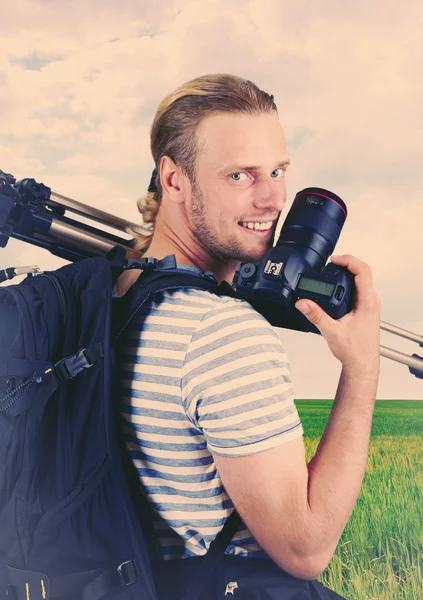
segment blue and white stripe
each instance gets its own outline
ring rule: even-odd
[[[155,525],[164,557],[168,559],[204,555],[234,508],[217,473],[212,453],[228,456],[241,456],[269,449],[302,435],[302,428],[295,404],[288,360],[278,336],[268,322],[245,301],[194,289],[177,289],[158,293],[144,306],[122,337],[120,352],[120,408],[127,447],[151,502],[158,515]],[[242,526],[227,549],[229,554],[261,556],[265,555],[246,528]]]

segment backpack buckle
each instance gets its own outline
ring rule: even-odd
[[[151,271],[155,269],[159,262],[159,260],[153,257],[148,257],[140,261],[143,262],[143,269],[147,271]]]
[[[135,565],[133,560],[130,560],[123,563],[117,567],[117,571],[119,575],[121,584],[124,586],[128,586],[132,584],[136,581],[136,574]]]
[[[151,271],[155,270],[158,265],[160,261],[153,257],[144,257],[140,259],[133,259],[129,260],[123,270],[137,269],[141,269],[145,271]]]
[[[75,354],[60,360],[55,365],[55,371],[61,381],[67,381],[75,376],[84,369],[92,367],[94,363],[90,362],[84,352],[86,349],[84,348]]]

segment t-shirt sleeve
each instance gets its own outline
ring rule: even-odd
[[[191,339],[184,363],[182,377],[182,398],[186,414],[196,428],[200,429],[205,436],[209,450],[213,453],[228,456],[241,456],[255,453],[272,448],[302,435],[303,429],[294,401],[294,390],[290,373],[289,361],[279,337],[270,324],[246,301],[232,299],[229,302],[207,312],[203,317]]]

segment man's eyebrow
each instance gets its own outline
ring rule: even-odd
[[[249,171],[259,171],[262,167],[255,165],[246,166],[238,165],[229,165],[220,171],[220,173],[230,172]],[[280,162],[276,165],[275,169],[288,167],[290,164],[290,159],[288,159]]]

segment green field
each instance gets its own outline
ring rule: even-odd
[[[367,468],[360,496],[329,566],[319,579],[348,600],[423,600],[423,401],[385,401],[376,402]],[[296,404],[304,426],[307,461],[312,458],[329,417],[332,401],[320,400],[297,400]]]

